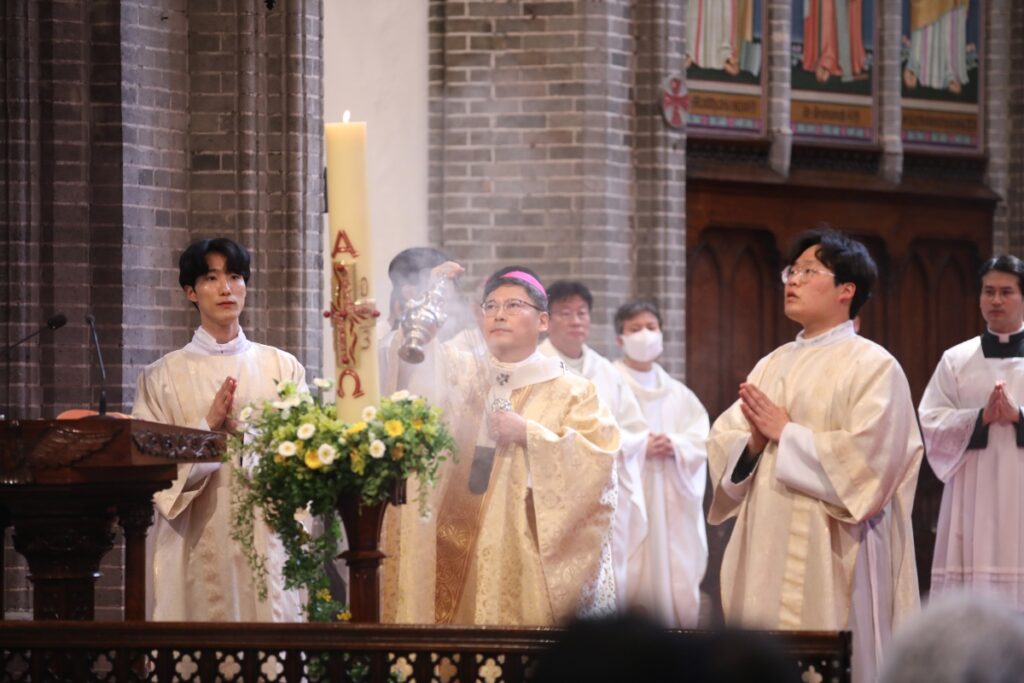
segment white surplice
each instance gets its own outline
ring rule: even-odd
[[[621,448],[617,456],[616,467],[619,489],[616,515],[612,533],[612,555],[614,564],[618,607],[623,610],[628,604],[626,597],[629,563],[643,539],[647,525],[647,514],[644,499],[642,467],[648,429],[641,407],[625,379],[608,360],[585,345],[580,359],[570,359],[560,353],[548,339],[539,345],[538,350],[548,356],[561,358],[570,371],[591,381],[595,386],[599,399],[608,407],[620,428]]]
[[[147,563],[150,569],[147,584],[147,613],[150,621],[299,621],[303,616],[299,591],[284,590],[280,571],[285,555],[279,539],[258,518],[255,522],[255,544],[268,560],[268,600],[260,602],[250,567],[239,545],[231,537],[231,467],[218,463],[181,465],[174,485],[155,494],[155,520],[147,539]],[[166,355],[140,372],[133,414],[135,418],[193,428],[208,429],[205,417],[216,393],[227,376],[238,380],[232,411],[236,415],[248,402],[276,399],[276,383],[291,380],[304,387],[304,370],[295,357],[278,349],[248,341],[242,332],[228,344],[219,344],[200,327],[188,346]]]
[[[614,365],[638,399],[651,432],[668,434],[674,449],[673,459],[646,459],[646,442],[632,465],[640,472],[644,499],[646,524],[642,527],[631,525],[631,533],[638,536],[633,542],[626,584],[627,602],[646,608],[668,626],[690,628],[697,626],[700,607],[700,584],[707,566],[708,550],[703,505],[707,473],[706,441],[709,430],[708,414],[695,394],[682,383],[668,375],[660,365],[654,363],[649,385],[620,360]]]
[[[1004,424],[988,425],[986,443],[971,443],[978,419],[997,381],[1005,381],[1007,393],[1019,404],[1024,400],[1024,357],[985,357],[979,336],[946,350],[924,393],[920,406],[920,418],[927,446],[927,456],[934,472],[945,485],[941,502],[932,570],[931,591],[937,593],[963,586],[988,589],[1006,597],[1015,609],[1024,611],[1024,504],[1021,493],[1024,489],[1024,448],[1019,447],[1015,426]]]
[[[707,445],[714,495],[708,522],[718,524],[733,516],[738,518],[724,556],[721,577],[723,607],[728,622],[745,626],[791,630],[835,630],[849,628],[853,633],[853,678],[857,683],[875,680],[883,648],[896,625],[920,608],[910,515],[923,448],[907,381],[897,361],[882,347],[857,335],[848,321],[817,337],[797,340],[780,347],[757,363],[747,380],[787,411],[790,419],[778,443],[769,442],[752,472],[736,483],[732,479],[751,432],[737,402],[715,421]]]

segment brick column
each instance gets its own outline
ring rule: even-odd
[[[1024,256],[1024,3],[1013,3],[1010,19],[1011,50],[1007,99],[1009,103],[1009,121],[1010,133],[1008,155],[1009,162],[1007,242],[1009,252],[1018,256]]]
[[[791,85],[792,77],[791,0],[769,0],[766,4],[768,35],[764,38],[768,48],[766,55],[766,67],[768,71],[768,128],[772,142],[769,154],[769,163],[772,170],[783,176],[788,176],[792,153],[793,136],[791,124]]]
[[[900,60],[902,32],[902,4],[894,2],[883,2],[879,4],[880,25],[877,32],[878,49],[874,78],[878,79],[879,111],[878,133],[882,151],[880,170],[882,177],[893,183],[898,183],[902,176],[903,158],[902,135],[902,65]]]
[[[685,369],[685,308],[686,276],[685,201],[686,193],[685,135],[664,125],[659,106],[661,85],[667,75],[682,68],[685,36],[685,5],[681,2],[646,2],[636,7],[637,62],[636,67],[636,140],[633,152],[636,177],[634,215],[637,247],[633,264],[636,294],[656,299],[661,307],[665,331],[665,353],[661,362],[670,373],[682,375]]]
[[[1009,225],[1011,219],[1008,203],[1010,190],[1017,191],[1009,186],[1010,142],[1010,110],[1008,92],[1011,81],[1010,66],[1011,44],[1010,35],[1012,3],[1008,0],[988,0],[985,28],[985,113],[984,150],[989,159],[985,178],[986,184],[1001,197],[995,212],[993,230],[993,248],[996,253],[1006,253],[1010,247]]]
[[[604,352],[612,349],[611,311],[636,292],[660,298],[670,322],[668,365],[677,371],[682,369],[684,270],[685,137],[664,127],[658,109],[660,84],[667,74],[682,69],[683,9],[679,1],[649,3],[569,1],[433,1],[430,6],[430,238],[466,264],[471,279],[479,279],[501,265],[517,262],[535,266],[546,279],[570,277],[585,280],[595,293],[594,346]]]
[[[245,321],[251,337],[293,351],[314,375],[320,370],[320,297],[322,201],[321,0],[290,0],[269,11],[261,0],[93,0],[16,0],[5,4],[0,19],[0,42],[7,60],[4,107],[0,107],[0,215],[7,230],[2,233],[4,315],[0,340],[8,344],[36,327],[58,309],[68,315],[68,326],[34,341],[0,363],[6,386],[0,410],[23,417],[50,415],[69,407],[92,405],[97,374],[84,315],[95,313],[104,347],[110,410],[130,410],[139,369],[187,341],[198,319],[178,289],[176,257],[197,236],[228,235],[248,245],[254,253],[254,278]],[[118,546],[103,562],[96,618],[120,618],[122,551]],[[5,608],[16,611],[30,606],[23,566],[7,553]]]

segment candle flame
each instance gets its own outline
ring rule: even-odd
[[[351,113],[349,110],[345,110],[344,114],[343,115],[343,123],[348,123],[351,115]]]

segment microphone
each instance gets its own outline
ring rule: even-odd
[[[101,380],[98,416],[102,417],[106,416],[106,373],[96,327],[96,320],[94,315],[88,314],[85,318],[86,323],[89,325],[99,365]]]
[[[30,334],[14,343],[5,347],[3,356],[7,357],[13,349],[19,346],[29,340],[37,336],[46,330],[56,330],[64,326],[67,322],[67,317],[62,313],[58,313],[47,319],[46,323]]]

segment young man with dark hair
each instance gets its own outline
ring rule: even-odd
[[[640,456],[632,464],[643,495],[644,508],[639,522],[632,520],[629,531],[631,553],[626,580],[621,587],[630,605],[643,607],[666,625],[679,628],[697,627],[700,611],[700,583],[706,568],[708,553],[703,504],[707,472],[706,442],[709,429],[709,419],[706,411],[694,393],[681,382],[672,377],[656,362],[663,350],[661,313],[653,301],[642,300],[625,303],[614,316],[617,340],[625,356],[614,365],[638,400],[649,428]]]
[[[876,268],[864,246],[837,231],[817,230],[800,236],[781,275],[785,285],[784,314],[804,327],[796,339],[762,358],[739,389],[739,400],[714,422],[707,447],[714,494],[708,520],[713,524],[737,518],[723,561],[721,577],[723,607],[728,622],[761,628],[804,630],[853,630],[853,678],[857,682],[875,681],[882,648],[897,625],[920,607],[910,515],[923,448],[907,381],[899,364],[885,349],[855,334],[852,319],[868,297]]]
[[[615,455],[620,448],[619,429],[590,382],[567,372],[560,360],[537,353],[539,335],[548,328],[548,297],[539,277],[526,267],[518,266],[498,271],[485,282],[481,304],[482,330],[490,357],[481,358],[435,340],[429,352],[441,354],[445,375],[433,390],[456,437],[459,457],[442,465],[437,485],[429,492],[432,514],[424,520],[414,505],[389,509],[385,527],[385,551],[388,555],[382,582],[384,620],[421,623],[552,626],[575,616],[608,613],[616,608],[610,537],[615,505]],[[435,269],[434,277],[454,278],[463,271],[456,263],[447,263]],[[417,497],[412,484],[408,496]]]
[[[244,405],[259,400],[276,398],[276,384],[290,380],[304,386],[304,370],[292,354],[247,340],[238,320],[244,307],[250,273],[250,255],[241,245],[224,238],[201,240],[188,247],[179,258],[179,282],[186,298],[197,308],[201,322],[189,344],[146,367],[140,374],[132,417],[193,428],[230,431],[236,428],[237,415]],[[147,599],[149,619],[166,621],[297,621],[302,617],[299,592],[284,589],[280,569],[284,559],[283,546],[261,521],[255,520],[255,536],[268,558],[269,595],[261,602],[243,551],[231,537],[231,468],[217,463],[179,465],[178,478],[171,487],[155,494],[156,517],[148,539],[151,568]]]
[[[625,591],[630,561],[644,535],[646,512],[643,496],[642,463],[648,428],[639,404],[623,377],[608,360],[587,346],[590,328],[593,295],[583,282],[562,280],[554,283],[548,288],[549,314],[548,338],[539,345],[540,352],[551,357],[560,358],[570,371],[593,382],[599,397],[611,411],[621,430],[622,446],[617,457],[619,492],[612,549],[620,609],[627,606]]]
[[[1004,255],[988,259],[979,270],[980,308],[988,328],[982,333],[945,351],[924,393],[919,410],[930,466],[944,484],[931,577],[932,594],[961,588],[982,589],[1001,595],[1014,610],[1024,610],[1024,559],[1019,552],[1024,545],[1024,510],[1019,503],[1024,482],[1024,425],[1019,401],[1024,400],[1024,262],[1013,256]]]

